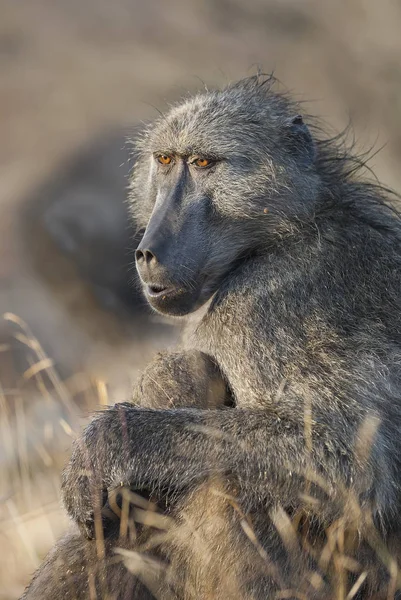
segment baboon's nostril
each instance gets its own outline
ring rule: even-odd
[[[153,262],[157,262],[157,258],[156,257],[151,251],[147,249],[145,250],[137,249],[135,254],[136,258],[136,260],[139,264],[143,263],[150,264],[153,260]]]
[[[135,255],[136,261],[139,263],[143,262],[145,257],[144,256],[144,252],[143,254],[142,250],[136,250]]]

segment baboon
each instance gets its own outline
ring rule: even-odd
[[[65,507],[81,531],[70,533],[54,548],[23,598],[127,598],[198,599],[335,598],[393,598],[399,586],[396,561],[401,499],[401,225],[387,190],[358,176],[364,161],[356,159],[340,139],[326,139],[317,123],[301,114],[300,107],[284,94],[274,92],[274,78],[256,75],[217,91],[206,91],[179,103],[149,127],[137,143],[139,152],[130,187],[130,203],[137,222],[146,229],[135,256],[146,299],[157,312],[186,320],[183,341],[173,353],[162,354],[149,366],[134,393],[134,403],[122,403],[97,414],[74,445],[72,457],[63,474],[62,489]],[[158,527],[141,525],[134,535],[119,536],[109,510],[111,494],[128,489],[157,503],[162,514],[171,524],[163,535]],[[142,559],[125,549],[146,551]],[[102,533],[106,540],[99,556],[98,551]],[[145,563],[154,577],[146,579]]]

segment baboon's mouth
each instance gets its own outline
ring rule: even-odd
[[[152,285],[147,285],[146,288],[147,295],[152,298],[158,298],[169,295],[175,292],[177,293],[178,289],[172,286]]]
[[[144,291],[149,304],[157,311],[163,314],[173,316],[182,316],[190,313],[196,310],[208,300],[215,290],[215,286],[210,278],[205,275],[200,275],[197,279],[198,285],[185,286],[177,281],[175,284],[170,281],[144,284]]]
[[[181,316],[189,313],[196,309],[199,296],[199,288],[195,290],[178,285],[171,285],[149,284],[144,286],[145,295],[150,305],[157,311],[166,315],[177,316]]]

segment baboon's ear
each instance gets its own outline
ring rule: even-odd
[[[316,145],[310,132],[301,115],[297,115],[288,119],[285,124],[285,137],[288,148],[292,154],[302,161],[305,166],[313,164],[316,158]]]

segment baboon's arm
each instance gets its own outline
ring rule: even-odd
[[[84,530],[88,536],[93,536],[93,513],[94,497],[99,498],[102,491],[123,485],[149,489],[178,491],[188,489],[211,476],[220,476],[232,484],[232,490],[248,505],[263,501],[269,504],[278,501],[290,506],[297,502],[305,474],[313,471],[321,476],[331,491],[342,481],[351,481],[353,466],[350,447],[352,440],[341,439],[341,432],[337,432],[337,439],[332,439],[333,432],[315,431],[312,447],[305,443],[304,423],[260,410],[225,409],[221,410],[201,410],[186,408],[167,410],[155,410],[139,408],[124,402],[101,413],[87,426],[82,438],[75,443],[71,460],[63,473],[63,490],[65,505],[70,515]]]

